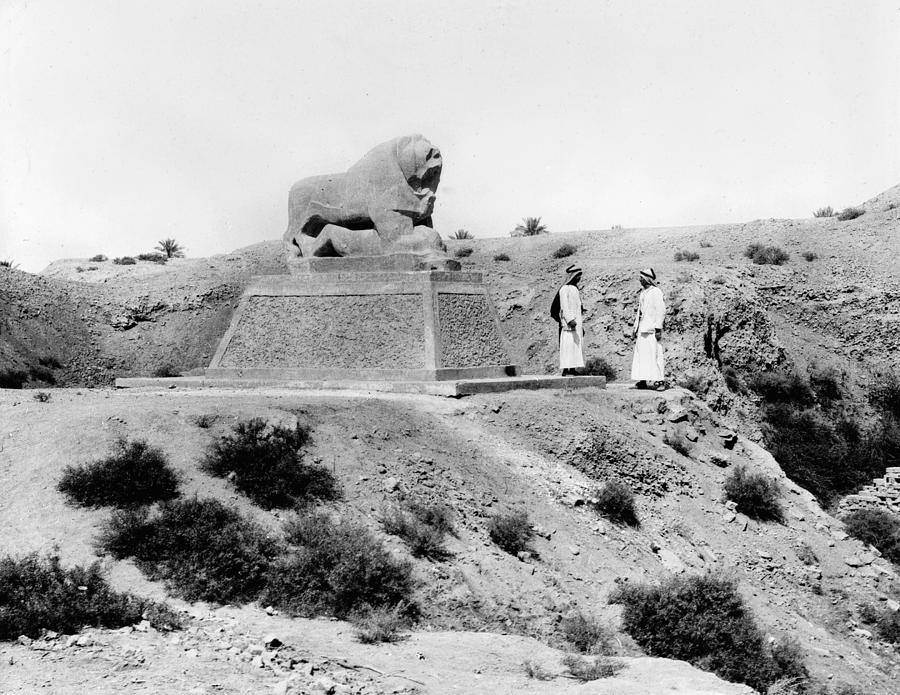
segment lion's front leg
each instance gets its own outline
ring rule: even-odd
[[[383,244],[386,249],[401,237],[411,233],[414,225],[412,219],[407,216],[390,209],[380,208],[382,209],[370,209],[370,216],[377,232]]]

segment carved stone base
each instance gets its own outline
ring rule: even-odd
[[[461,264],[456,260],[444,257],[429,258],[419,254],[391,254],[389,255],[334,257],[288,257],[287,262],[289,272],[293,275],[304,275],[326,273],[342,273],[351,272],[364,273],[382,271],[397,271],[401,272],[412,271],[443,270],[451,271],[460,270]]]
[[[491,300],[480,273],[435,271],[340,272],[256,277],[246,291],[206,374],[209,378],[366,379],[395,381],[488,378],[516,375]]]

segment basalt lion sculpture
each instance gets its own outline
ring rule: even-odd
[[[376,146],[345,173],[309,177],[294,183],[289,194],[289,223],[283,238],[290,257],[369,256],[402,253],[418,254],[433,259],[446,257],[446,247],[432,225],[432,214],[442,168],[441,152],[421,135],[399,137]]]

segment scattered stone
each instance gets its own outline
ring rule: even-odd
[[[736,520],[737,516],[734,512],[729,512],[724,516],[724,520],[726,523],[730,523]]]
[[[734,447],[738,440],[737,435],[733,432],[729,430],[720,430],[718,435],[722,441],[724,447],[730,450]]]
[[[699,434],[696,429],[692,426],[688,425],[684,430],[684,434],[685,438],[692,442],[697,442],[699,438]]]
[[[576,546],[569,546],[569,550],[571,554],[576,556],[580,554],[580,548]]]
[[[383,489],[387,492],[393,492],[398,490],[400,486],[399,480],[392,476],[387,478],[383,482]]]
[[[25,635],[20,635],[17,640],[17,643],[23,646],[30,646],[33,642],[33,640]]]
[[[900,602],[893,599],[887,599],[886,605],[889,610],[893,612],[900,612]]]
[[[270,649],[276,648],[283,645],[283,642],[274,634],[270,633],[264,637],[264,643],[267,648]]]
[[[667,418],[669,422],[674,423],[682,422],[688,420],[688,415],[687,411],[683,410],[676,410],[671,413]]]

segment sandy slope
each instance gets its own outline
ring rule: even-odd
[[[898,674],[897,656],[889,649],[852,632],[857,603],[899,594],[894,571],[842,534],[840,523],[823,513],[808,494],[784,480],[787,523],[762,525],[738,515],[733,521],[719,497],[725,470],[711,462],[713,452],[781,476],[775,461],[747,439],[729,453],[720,445],[718,418],[680,389],[659,395],[612,388],[571,393],[523,393],[462,399],[330,393],[55,390],[48,404],[35,401],[29,392],[0,391],[0,477],[5,483],[0,491],[0,553],[58,550],[66,563],[93,559],[92,539],[105,512],[69,508],[53,488],[64,465],[93,459],[119,436],[144,437],[164,450],[184,476],[184,492],[228,499],[276,529],[277,517],[253,508],[224,483],[201,474],[195,466],[208,442],[238,419],[257,415],[283,421],[299,418],[316,428],[311,454],[335,469],[345,489],[345,500],[334,508],[379,530],[376,516],[386,502],[406,495],[449,503],[456,514],[458,537],[448,542],[454,558],[445,563],[416,562],[425,617],[419,634],[400,647],[368,648],[342,637],[339,656],[389,672],[399,669],[428,684],[429,692],[452,692],[439,684],[461,683],[460,692],[479,692],[476,668],[504,693],[524,688],[521,663],[534,652],[558,667],[560,654],[521,639],[444,634],[445,629],[525,634],[553,644],[558,617],[577,608],[616,626],[619,612],[605,600],[619,581],[650,580],[677,572],[730,572],[772,636],[795,635],[808,654],[815,675],[863,685],[869,693],[889,693]],[[596,517],[582,502],[599,480],[611,477],[623,478],[640,490],[641,529],[620,528]],[[498,509],[525,508],[541,533],[534,543],[539,558],[523,563],[498,550],[486,537],[486,522]],[[106,693],[94,678],[130,641],[106,635],[111,649],[53,663],[55,683],[81,682]],[[159,637],[134,636],[153,663],[136,672],[151,689],[160,686],[184,656]],[[621,677],[638,679],[626,688],[583,692],[671,692],[655,665],[639,662]],[[129,562],[108,564],[116,586],[161,598],[162,587],[146,582]],[[682,410],[699,437],[691,458],[679,456],[661,442],[665,432],[681,427]],[[195,681],[229,683],[240,660],[188,669]],[[39,682],[42,672],[25,647],[8,647],[26,683]],[[279,621],[293,645],[316,652],[315,630],[306,642],[292,640],[313,628]],[[820,558],[817,566],[806,567],[796,555],[801,540]],[[265,616],[245,607],[237,623],[259,618],[258,634],[268,630]],[[559,692],[568,681],[554,681],[551,687],[532,682],[533,692]],[[488,639],[498,654],[489,667],[480,639]],[[410,665],[410,653],[430,649],[424,664]],[[197,415],[214,416],[210,430],[192,424]],[[637,656],[636,648],[622,636],[622,655]],[[396,477],[400,491],[386,492],[386,478]],[[397,539],[384,537],[390,548],[407,553]],[[658,683],[660,690],[642,690],[641,679]],[[200,638],[199,652],[217,648]],[[847,565],[854,556],[864,559],[860,567]],[[442,643],[453,650],[438,657]],[[319,644],[317,654],[335,655]]]

